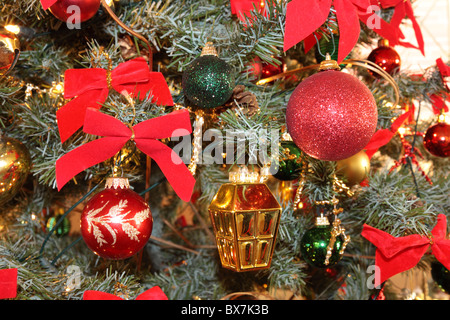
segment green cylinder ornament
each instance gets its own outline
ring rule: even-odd
[[[340,236],[336,237],[336,240],[334,244],[333,251],[329,259],[328,265],[326,264],[327,248],[331,238],[331,232],[332,228],[327,218],[322,216],[316,218],[315,226],[307,231],[306,231],[301,240],[300,249],[302,258],[311,266],[319,268],[328,268],[338,263],[342,257],[340,251],[344,244],[344,239]]]
[[[304,156],[301,150],[297,147],[293,141],[282,141],[281,146],[283,150],[279,160],[278,165],[275,165],[275,169],[277,172],[273,175],[276,179],[284,181],[291,181],[296,179],[301,175],[302,171],[305,166]]]
[[[67,235],[69,233],[71,226],[70,220],[66,217],[64,217],[63,221],[57,226],[54,232],[54,234],[60,237]],[[57,224],[62,217],[63,214],[56,214],[55,216],[51,217],[47,220],[46,228],[47,232],[50,232]]]
[[[231,66],[223,60],[219,58],[215,49],[209,41],[202,51],[201,56],[192,61],[185,69],[182,76],[182,85],[183,91],[187,99],[197,107],[206,108],[215,108],[223,105],[232,95],[235,84]]]

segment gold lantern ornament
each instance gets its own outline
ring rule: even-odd
[[[246,167],[242,167],[236,172],[231,172],[229,176],[230,182],[222,185],[213,199],[209,207],[209,212],[221,261],[223,267],[237,272],[252,271],[269,268],[271,262],[280,220],[281,210],[280,205],[264,181],[265,177],[257,172],[249,172]]]

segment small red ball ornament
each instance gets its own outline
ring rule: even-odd
[[[286,113],[286,121],[287,129],[294,142],[303,152],[316,159],[328,161],[335,161],[348,158],[362,150],[372,137],[376,129],[378,117],[377,106],[371,91],[358,79],[350,74],[338,71],[339,68],[335,60],[326,60],[321,63],[320,71],[301,82],[293,92],[288,103]]]
[[[276,58],[280,63],[276,65],[268,62],[262,61],[259,57],[255,57],[250,65],[249,71],[258,79],[263,79],[277,75],[286,71],[287,69],[287,65],[282,57]]]
[[[128,258],[139,252],[145,245],[150,237],[153,225],[153,218],[149,207],[143,198],[129,188],[128,178],[108,178],[106,184],[105,189],[91,198],[83,210],[81,217],[81,230],[82,236],[88,247],[98,255],[106,259],[119,260]]]
[[[393,48],[389,46],[389,41],[386,39],[381,39],[378,43],[378,47],[372,51],[369,55],[367,59],[368,60],[376,64],[390,75],[392,76],[400,70],[401,59],[398,53]],[[375,77],[379,79],[380,75],[376,73],[369,70],[369,73]]]
[[[439,157],[450,157],[450,125],[444,122],[438,122],[438,123],[430,127],[426,132],[424,136],[424,145],[427,150],[433,155]]]
[[[97,12],[100,6],[100,0],[59,0],[49,8],[52,14],[61,21],[74,23],[79,22],[83,22],[88,20],[94,16]]]

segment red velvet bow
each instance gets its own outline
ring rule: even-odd
[[[59,0],[40,0],[42,6],[44,10],[46,10],[58,1]]]
[[[446,268],[450,270],[450,240],[446,240],[447,220],[445,214],[439,214],[437,218],[437,223],[429,237],[416,234],[403,237],[395,237],[385,232],[367,225],[363,226],[362,236],[376,246],[376,251],[375,264],[378,268],[379,273],[375,275],[375,286],[377,287],[382,283],[397,274],[412,268],[418,263],[427,250],[431,247],[431,251],[438,261],[442,263]]]
[[[256,8],[258,9],[260,13],[264,13],[265,11],[265,2],[261,2],[261,0],[230,0],[231,12],[233,14],[237,15],[237,16],[241,21],[245,21],[246,12],[247,13],[248,13],[252,11]]]
[[[424,42],[422,33],[419,25],[415,17],[412,6],[410,0],[371,0],[372,4],[375,5],[381,4],[381,8],[389,8],[394,7],[394,13],[391,19],[389,24],[396,32],[398,44],[406,47],[419,49],[423,55],[424,53]],[[408,42],[400,40],[405,38],[400,28],[400,24],[405,17],[407,17],[411,20],[413,28],[416,37],[417,43],[417,47]],[[394,41],[392,44],[396,44]]]
[[[168,300],[168,298],[159,286],[155,286],[140,294],[134,300]],[[83,300],[124,300],[124,299],[116,295],[99,291],[89,290],[84,292],[83,296]]]
[[[67,153],[56,161],[56,180],[59,191],[73,176],[94,165],[102,162],[112,157],[131,139],[135,142],[136,147],[155,161],[179,197],[185,201],[189,201],[195,184],[195,179],[181,159],[175,152],[157,139],[161,139],[188,134],[192,132],[189,113],[186,109],[175,111],[169,114],[141,122],[130,128],[116,118],[102,113],[98,110],[88,107],[83,129],[85,133],[104,137],[85,144]]]
[[[17,268],[14,268],[10,269],[6,269],[0,270],[0,299],[8,299],[15,298],[17,294],[17,274],[18,276]]]
[[[371,139],[364,149],[366,150],[366,153],[370,159],[377,150],[381,147],[387,144],[397,132],[404,122],[412,115],[413,109],[404,113],[400,116],[394,121],[389,129],[381,129],[375,132]]]
[[[356,44],[360,34],[360,27],[359,20],[368,23],[373,13],[368,14],[367,11],[371,6],[369,0],[321,0],[317,1],[303,0],[293,0],[287,4],[284,43],[284,52],[299,42],[306,39],[305,46],[305,50],[308,51],[314,43],[313,33],[325,22],[329,15],[331,6],[334,6],[340,35],[339,41],[338,62],[341,62],[351,51]],[[380,33],[384,36],[392,39],[396,39],[394,30],[385,22],[380,18],[381,27],[379,30],[376,25],[369,25],[373,30]]]
[[[62,142],[66,141],[75,131],[82,127],[84,121],[86,109],[90,107],[100,109],[102,103],[106,100],[110,88],[114,88],[117,92],[125,94],[125,92],[133,97],[139,97],[142,101],[148,92],[152,92],[153,97],[152,101],[162,105],[173,105],[172,96],[162,73],[150,71],[147,63],[144,58],[139,57],[120,64],[110,72],[102,68],[80,69],[70,69],[65,72],[64,95],[65,99],[75,98],[58,110],[56,114],[60,137]]]

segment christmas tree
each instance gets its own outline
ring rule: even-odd
[[[0,114],[2,139],[0,145],[0,298],[15,300],[147,299],[152,300],[361,300],[448,299],[447,221],[450,207],[448,105],[450,68],[443,57],[432,57],[437,62],[419,73],[404,67],[396,48],[407,48],[425,54],[427,40],[414,17],[411,1],[325,1],[119,0],[40,0],[18,1],[4,0],[0,20]]]

